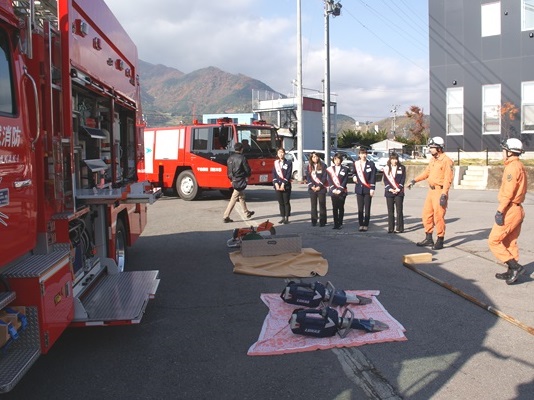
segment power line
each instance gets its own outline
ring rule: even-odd
[[[409,33],[394,20],[388,18],[380,9],[380,11],[374,8],[364,1],[362,0],[358,0],[361,4],[380,19],[385,22],[385,27],[394,28],[393,30],[398,34],[405,37],[410,40],[412,44],[418,47],[423,50],[426,50],[426,46],[423,42],[418,40],[420,35],[414,35]],[[391,10],[395,15],[399,14],[391,8],[391,5],[385,3],[385,6]],[[412,26],[408,25],[410,27]]]
[[[395,48],[385,41],[363,23],[356,18],[355,16],[350,13],[350,11],[347,11],[348,14],[365,29],[374,36],[381,42],[392,50],[396,53],[401,57],[409,62],[426,73],[428,71],[427,69],[422,67],[418,64],[400,52]]]

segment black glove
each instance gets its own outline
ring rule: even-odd
[[[411,190],[411,188],[415,185],[416,181],[415,180],[411,180],[411,181],[408,185],[408,189]]]
[[[442,207],[446,207],[447,203],[447,196],[446,194],[442,194],[440,197],[440,206]]]
[[[497,211],[495,215],[495,223],[500,226],[503,226],[504,224],[504,216],[501,211]]]

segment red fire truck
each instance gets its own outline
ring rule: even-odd
[[[193,200],[198,198],[203,190],[219,190],[226,195],[231,194],[231,183],[228,178],[226,163],[235,143],[240,142],[244,144],[244,152],[253,173],[248,180],[249,185],[272,183],[272,173],[278,142],[276,127],[262,121],[255,121],[250,124],[239,124],[228,118],[221,118],[211,125],[195,122],[191,125],[183,125],[171,127],[146,128],[144,132],[145,153],[144,162],[140,163],[139,175],[159,187],[166,189],[174,189],[183,200]]]
[[[66,327],[139,323],[150,297],[154,296],[159,282],[158,271],[123,272],[127,261],[127,249],[141,234],[147,222],[147,205],[154,201],[156,193],[148,183],[138,180],[137,165],[144,155],[137,48],[102,0],[0,0],[0,347],[0,392],[10,391],[40,354],[47,353]]]

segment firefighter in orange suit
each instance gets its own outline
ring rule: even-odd
[[[432,158],[429,163],[424,172],[411,181],[408,186],[409,190],[415,183],[426,179],[429,186],[429,190],[424,205],[422,216],[423,224],[426,236],[424,240],[417,243],[417,246],[431,246],[435,250],[439,250],[443,248],[445,229],[445,216],[448,198],[448,193],[452,183],[454,173],[453,168],[453,161],[443,152],[444,142],[443,138],[439,137],[435,137],[430,139],[428,144]],[[436,228],[437,238],[435,244],[432,236],[434,228]]]
[[[507,284],[513,284],[524,271],[524,267],[518,263],[519,253],[517,243],[525,213],[522,204],[525,199],[527,188],[527,176],[523,165],[518,156],[523,153],[523,146],[521,140],[514,138],[509,138],[501,145],[503,149],[504,170],[501,185],[498,196],[499,205],[495,217],[495,222],[489,236],[489,248],[498,260],[507,264],[508,270],[504,273],[497,273],[495,278],[505,280]]]

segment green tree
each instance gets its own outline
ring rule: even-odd
[[[357,131],[353,129],[346,129],[341,132],[338,137],[338,146],[341,148],[347,148],[357,146],[363,146],[370,147],[370,145],[383,140],[387,139],[387,132],[383,130],[378,132],[363,132]]]

